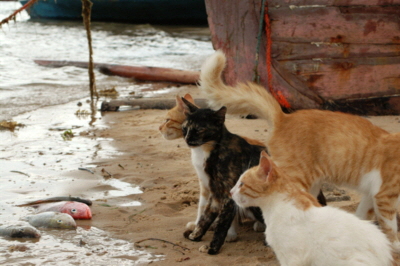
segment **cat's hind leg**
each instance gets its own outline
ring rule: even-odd
[[[372,220],[373,218],[374,212],[373,197],[372,197],[369,195],[363,195],[361,200],[359,204],[355,213],[358,218],[365,220]]]
[[[225,241],[228,242],[235,242],[238,238],[237,232],[239,227],[239,218],[237,212],[233,220],[229,229],[228,230],[227,235]]]
[[[316,198],[321,205],[322,206],[326,206],[327,204],[326,199],[321,189],[322,187],[322,181],[316,181],[312,186],[309,192],[311,194]]]
[[[265,232],[266,228],[266,226],[263,218],[261,209],[257,207],[249,207],[245,213],[249,217],[253,220],[255,221],[253,225],[253,230],[257,232]]]
[[[400,242],[397,235],[397,217],[396,212],[399,202],[399,192],[391,194],[388,194],[388,191],[392,191],[389,189],[385,189],[383,185],[379,192],[375,195],[374,199],[374,209],[381,229],[392,243],[392,246],[395,252],[400,252]]]

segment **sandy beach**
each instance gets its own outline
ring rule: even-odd
[[[96,162],[95,172],[101,174],[106,178],[112,177],[139,187],[143,193],[130,195],[123,198],[110,198],[106,201],[96,200],[92,208],[94,215],[92,225],[107,231],[115,237],[136,243],[136,247],[158,255],[163,255],[162,261],[151,261],[155,265],[224,265],[279,265],[272,250],[263,244],[264,234],[253,231],[251,222],[246,222],[240,227],[238,242],[225,243],[218,255],[212,256],[198,252],[199,247],[210,242],[213,232],[208,232],[201,242],[192,242],[183,237],[186,223],[195,220],[199,193],[198,181],[190,159],[190,151],[182,139],[169,141],[162,138],[158,130],[159,125],[163,122],[167,110],[129,110],[125,111],[104,113],[102,118],[103,122],[108,128],[87,132],[87,137],[106,138],[113,138],[112,144],[119,153],[113,159]],[[265,122],[259,119],[251,120],[228,116],[226,123],[227,127],[231,132],[264,141],[267,135]],[[329,204],[354,212],[359,200],[358,194],[349,190],[344,191],[340,188],[326,189],[324,194],[328,197],[347,199],[348,200],[329,202]],[[399,117],[368,117],[372,122],[391,132],[400,132]],[[199,97],[199,90],[194,86],[183,86],[178,90],[161,96],[167,98],[173,98],[178,93],[183,96],[187,91],[195,97]],[[132,201],[139,201],[141,206],[118,206],[122,200],[127,202]]]

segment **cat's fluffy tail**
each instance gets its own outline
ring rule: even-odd
[[[222,79],[221,75],[226,63],[226,57],[222,51],[216,51],[213,55],[206,60],[201,69],[200,80],[200,88],[204,96],[208,101],[211,108],[219,108],[223,106],[228,107],[228,113],[244,115],[252,114],[267,120],[270,130],[274,129],[275,122],[284,114],[279,104],[276,100],[265,88],[254,83],[240,83],[234,87],[226,85]]]

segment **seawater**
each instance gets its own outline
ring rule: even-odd
[[[0,225],[16,224],[33,211],[29,208],[19,208],[14,205],[52,196],[66,196],[71,194],[96,200],[105,194],[90,188],[107,185],[110,197],[120,197],[141,192],[137,186],[117,180],[106,180],[100,175],[78,170],[78,168],[95,169],[93,162],[119,155],[110,144],[111,139],[84,138],[78,135],[90,128],[102,128],[101,115],[98,111],[87,116],[76,116],[75,111],[79,109],[90,110],[88,71],[77,67],[48,68],[35,64],[33,59],[89,61],[86,33],[82,21],[30,21],[27,13],[23,13],[0,29],[0,120],[13,120],[24,125],[14,131],[0,130]],[[192,70],[199,70],[202,63],[213,52],[208,27],[185,27],[107,23],[94,22],[91,26],[95,62],[134,65],[165,67]],[[20,241],[0,238],[0,265],[76,265],[80,264],[107,265],[134,265],[162,259],[147,252],[136,250],[131,242],[112,238],[106,228],[82,227],[78,225],[78,230],[71,232],[52,230],[43,232],[40,241]],[[119,77],[104,75],[95,71],[97,90],[116,88],[120,97],[142,92],[149,84]],[[17,2],[0,2],[0,21],[22,5]],[[68,129],[76,136],[68,141],[61,136]],[[128,206],[137,206],[141,202],[133,202]],[[79,245],[83,240],[84,246]]]
[[[88,96],[89,92],[88,73],[86,69],[74,67],[50,68],[43,67],[34,63],[33,59],[84,61],[89,59],[87,38],[83,23],[79,21],[30,21],[28,13],[24,12],[17,17],[17,21],[2,26],[0,33],[0,120],[9,119],[16,115],[45,106],[65,103]],[[130,65],[166,67],[190,70],[199,70],[201,64],[207,56],[213,52],[208,27],[181,27],[173,26],[141,25],[92,22],[91,29],[94,61],[100,63],[110,63]],[[107,76],[96,72],[96,84],[101,88],[108,88],[118,85],[123,89],[129,87],[129,91],[135,89],[131,80]],[[6,17],[22,5],[17,2],[0,2],[0,20]]]

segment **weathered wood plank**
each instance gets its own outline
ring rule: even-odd
[[[375,6],[396,5],[400,5],[400,0],[268,0],[269,5],[270,7],[277,6],[285,7],[294,6],[311,6],[315,5],[332,6]]]
[[[348,99],[372,97],[396,95],[400,94],[400,57],[394,58],[370,58],[348,59],[338,59],[302,60],[279,62],[284,69],[290,69],[292,74],[296,73],[298,77],[308,84],[309,88],[325,100],[331,100]]]
[[[338,59],[342,58],[379,57],[391,57],[400,56],[400,44],[348,44],[327,42],[305,43],[281,42],[273,42],[273,52],[272,57],[277,60],[297,60],[319,58],[327,58]]]
[[[377,12],[371,13],[342,13],[338,7],[315,7],[311,8],[276,8],[270,10],[270,16],[272,20],[272,41],[301,42],[305,43],[316,42],[358,43],[379,44],[392,43],[399,42],[400,38],[399,25],[400,27],[400,18],[399,13],[390,14]]]
[[[198,81],[200,73],[199,71],[193,71],[159,67],[139,66],[132,66],[111,64],[99,63],[94,63],[94,67],[104,74],[122,76],[120,77],[134,78],[139,80],[154,81],[165,81],[170,82],[192,84],[196,84]],[[55,67],[74,66],[84,68],[88,68],[89,64],[88,62],[77,61],[55,60],[34,60],[34,62],[42,66],[51,67]]]

